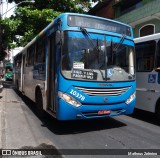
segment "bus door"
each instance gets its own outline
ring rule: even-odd
[[[150,41],[148,42],[140,43],[136,45],[136,65],[137,73],[136,77],[137,81],[137,98],[136,107],[140,109],[149,111],[153,111],[153,106],[152,106],[155,99],[154,98],[157,85],[157,75],[155,71],[154,70],[154,66],[156,47],[156,42],[154,41]]]
[[[23,55],[21,53],[18,57],[16,64],[16,76],[15,81],[18,89],[22,92],[22,77],[23,73],[22,75],[23,63],[23,58],[22,60]]]
[[[53,111],[51,112],[56,112],[56,99],[55,94],[56,94],[55,92],[56,86],[55,82],[56,78],[55,76],[56,72],[55,65],[56,67],[56,54],[55,39],[55,35],[53,34],[49,37],[48,41],[49,45],[48,43],[48,69],[47,74],[48,72],[47,79],[47,92],[48,96],[47,101],[48,101],[47,103],[49,110]]]

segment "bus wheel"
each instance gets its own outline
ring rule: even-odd
[[[42,95],[40,90],[39,88],[36,92],[36,110],[38,117],[43,118],[44,118],[45,114],[45,111],[43,109],[43,100]]]
[[[158,119],[160,120],[160,98],[157,103],[155,112]]]
[[[160,120],[160,104],[156,109],[156,114],[158,119]]]

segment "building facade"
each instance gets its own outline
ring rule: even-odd
[[[115,9],[114,11],[113,6],[115,2],[115,0],[105,0],[102,2],[100,2],[91,9],[88,13],[92,15],[98,16],[106,18],[113,19],[115,18]]]
[[[107,18],[115,19],[115,20],[123,22],[128,24],[132,26],[133,27],[134,35],[135,37],[139,37],[148,35],[156,33],[160,33],[160,0],[107,0],[100,4],[99,4],[89,11],[89,14],[91,14]],[[109,10],[106,8],[110,8],[110,12],[106,11]],[[110,13],[112,13],[112,16],[110,16]]]

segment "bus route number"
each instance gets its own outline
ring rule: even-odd
[[[72,89],[71,88],[70,94],[71,94],[77,98],[78,98],[82,101],[86,100],[85,99],[85,96],[82,95],[76,91],[75,91]]]

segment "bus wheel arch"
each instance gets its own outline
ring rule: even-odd
[[[160,97],[157,101],[155,109],[155,113],[160,121]]]
[[[43,118],[45,115],[45,111],[43,109],[43,99],[41,89],[38,85],[35,90],[35,97],[36,109],[37,115],[41,118]]]

